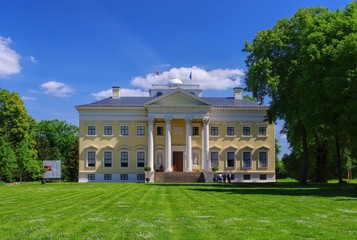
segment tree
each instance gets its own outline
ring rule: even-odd
[[[284,163],[279,159],[278,155],[280,154],[281,150],[281,146],[280,146],[277,138],[275,138],[275,169],[277,178],[282,179],[287,177],[287,173],[285,169]]]
[[[0,182],[3,180],[8,181],[12,181],[14,176],[14,173],[17,167],[16,162],[16,157],[10,145],[5,141],[3,137],[0,136]]]
[[[78,178],[78,158],[79,160],[78,141],[79,129],[78,127],[56,119],[57,120],[47,120],[39,122],[36,127],[34,134],[35,139],[37,144],[36,146],[38,154],[38,158],[42,160],[53,160],[57,159],[62,161],[62,179],[70,181],[76,181]]]
[[[34,125],[35,121],[31,116],[29,116],[21,98],[16,92],[9,92],[8,90],[0,88],[0,135],[8,142],[9,142],[14,150],[20,142],[29,134],[31,130],[31,126]]]
[[[15,154],[16,152],[17,171],[16,171],[19,178],[20,182],[22,182],[24,177],[28,180],[32,180],[38,178],[42,175],[42,164],[38,161],[36,160],[37,156],[36,152],[32,149],[31,149],[29,145],[29,141],[25,138],[24,140],[20,142],[18,147],[17,148]]]
[[[319,178],[324,179],[323,173],[327,155],[326,141],[335,140],[336,156],[340,182],[342,181],[341,173],[342,153],[345,148],[355,148],[352,143],[356,143],[356,131],[350,119],[357,121],[356,110],[357,104],[356,100],[357,32],[356,26],[357,12],[357,2],[351,2],[344,11],[331,11],[321,8],[300,9],[292,18],[280,20],[273,28],[258,33],[252,43],[246,43],[244,51],[249,53],[246,62],[248,69],[246,80],[247,87],[261,103],[266,95],[271,98],[271,105],[267,115],[269,121],[273,122],[277,119],[284,119],[288,138],[291,144],[293,156],[302,158],[300,182],[306,184],[308,174],[310,153],[316,153]]]

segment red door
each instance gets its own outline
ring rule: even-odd
[[[174,150],[173,155],[173,171],[176,172],[183,172],[183,152],[175,152]]]

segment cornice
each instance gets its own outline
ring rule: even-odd
[[[136,111],[140,110],[142,111],[146,111],[146,109],[144,106],[140,107],[136,106],[135,107],[129,106],[122,107],[121,105],[120,107],[114,106],[79,106],[81,107],[76,107],[77,111]]]
[[[270,108],[261,107],[257,108],[251,107],[212,107],[211,110],[213,111],[230,112],[238,111],[239,112],[265,112]]]

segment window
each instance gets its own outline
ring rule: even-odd
[[[145,180],[145,174],[137,174],[137,180]]]
[[[113,135],[112,134],[112,126],[104,126],[104,135],[109,136]]]
[[[230,136],[234,136],[235,134],[234,127],[230,126],[231,127],[227,127],[227,135]]]
[[[192,136],[199,136],[199,127],[192,127]]]
[[[244,180],[250,180],[251,178],[250,174],[244,174],[243,177]]]
[[[145,153],[141,151],[138,151],[137,154],[137,167],[144,167],[145,161]]]
[[[265,174],[260,174],[260,180],[267,180],[267,175]]]
[[[95,174],[88,174],[87,177],[88,180],[95,180]]]
[[[157,136],[163,136],[164,135],[164,131],[162,126],[158,126],[157,129]]]
[[[267,136],[266,129],[266,127],[259,127],[259,136]]]
[[[259,152],[258,167],[265,168],[267,167],[267,152]]]
[[[226,166],[229,167],[234,167],[234,159],[235,153],[233,152],[227,152],[227,161]]]
[[[112,167],[112,152],[110,151],[105,151],[104,154],[104,167]]]
[[[112,174],[104,174],[104,180],[112,180]]]
[[[121,133],[120,131],[121,136],[128,136],[129,134],[129,127],[127,126],[121,126]]]
[[[120,180],[128,180],[128,174],[121,174],[120,176]]]
[[[123,167],[128,167],[128,152],[124,151],[120,153],[120,166]]]
[[[241,167],[246,168],[250,168],[251,166],[251,152],[243,152],[243,166]]]
[[[92,136],[96,135],[96,126],[88,126],[88,130],[87,135],[91,135]]]
[[[243,129],[243,136],[251,136],[251,131],[250,130],[252,129],[248,126],[244,126]]]
[[[211,127],[211,130],[210,135],[213,136],[218,136],[218,127]]]
[[[137,126],[137,136],[144,136],[145,134],[145,127],[143,126]]]
[[[87,154],[87,166],[90,167],[95,167],[96,165],[96,155],[95,151],[88,151]]]
[[[218,152],[211,152],[211,167],[214,167],[219,165],[218,162],[219,164],[218,159]]]

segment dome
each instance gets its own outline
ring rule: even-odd
[[[183,83],[180,79],[176,78],[172,78],[168,83],[167,85],[171,87],[177,87],[183,85]]]

